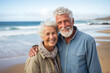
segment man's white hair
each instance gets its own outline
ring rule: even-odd
[[[57,8],[53,13],[54,19],[55,17],[55,20],[57,15],[68,14],[71,19],[73,19],[73,16],[72,11],[67,8],[61,7]]]
[[[43,34],[45,26],[51,26],[56,28],[57,31],[57,26],[55,22],[50,20],[50,19],[43,22],[41,22],[38,28],[38,33],[37,31],[38,35],[43,36]],[[50,31],[51,31],[51,30],[50,29]]]

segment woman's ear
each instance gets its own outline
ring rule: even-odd
[[[41,35],[42,41],[44,39],[43,35],[42,37]]]

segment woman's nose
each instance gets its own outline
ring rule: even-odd
[[[50,38],[53,38],[53,34],[50,34]]]

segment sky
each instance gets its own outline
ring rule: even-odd
[[[49,18],[53,18],[53,15],[52,14],[55,9],[59,7],[65,7],[69,9],[73,12],[73,15],[76,20],[83,19],[81,20],[86,19],[91,19],[103,17],[110,16],[110,0],[0,0],[0,21],[41,21]]]

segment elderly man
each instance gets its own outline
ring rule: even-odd
[[[54,14],[54,15],[58,28],[60,35],[59,33],[57,45],[60,56],[60,61],[61,65],[62,73],[101,73],[101,69],[98,57],[96,46],[96,44],[94,40],[91,36],[80,31],[78,29],[75,25],[74,27],[74,19],[72,13],[69,9],[62,7],[60,7],[56,9],[53,14]],[[33,55],[35,51],[32,50],[35,50],[35,47],[32,47],[30,52],[30,56],[34,56]]]

